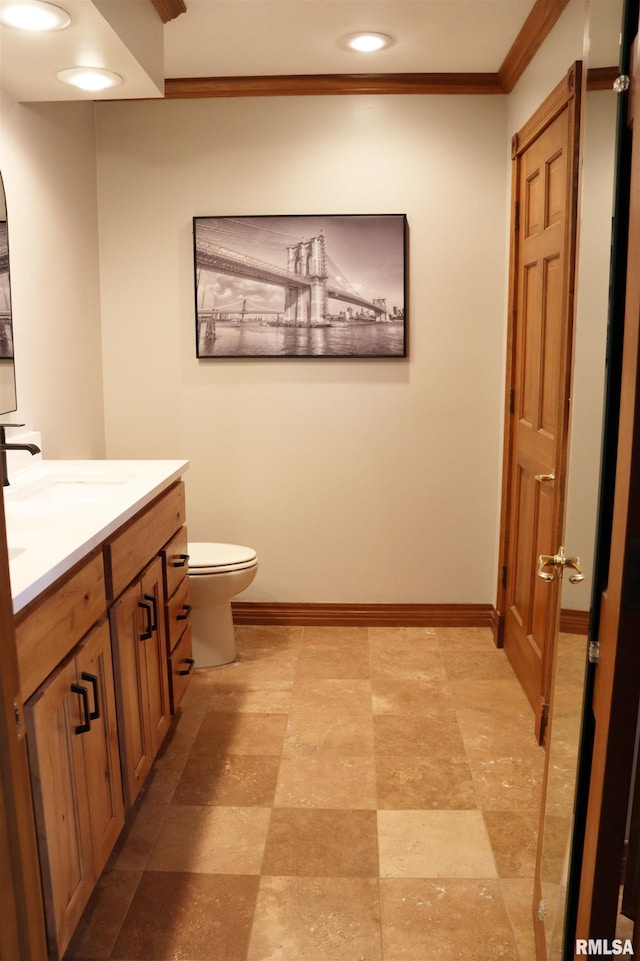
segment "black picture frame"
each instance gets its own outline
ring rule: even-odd
[[[193,217],[194,279],[196,327],[196,355],[199,359],[272,357],[375,358],[403,358],[407,357],[406,274],[407,219],[405,214],[199,216]]]

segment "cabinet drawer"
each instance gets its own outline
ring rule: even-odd
[[[193,667],[192,646],[192,632],[191,625],[189,622],[177,646],[170,657],[170,669],[171,713],[175,713],[181,701],[187,687]]]
[[[191,608],[190,605],[190,585],[188,577],[185,577],[175,593],[167,605],[167,632],[168,648],[171,652],[176,645],[190,617]]]
[[[131,521],[122,532],[105,545],[105,567],[107,582],[107,592],[109,599],[114,599],[132,582],[154,554],[158,553],[185,521],[185,499],[183,482],[178,482]]]
[[[106,614],[105,574],[102,555],[100,554],[85,562],[70,576],[53,586],[52,591],[26,609],[25,617],[20,617],[16,624],[16,637],[21,693],[24,700],[30,697],[40,685],[96,622]]]
[[[184,525],[162,550],[165,572],[165,592],[167,597],[171,597],[182,579],[186,576],[188,569],[188,540],[187,529]]]

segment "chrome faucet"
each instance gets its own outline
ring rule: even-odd
[[[5,431],[6,427],[21,427],[25,424],[0,424],[0,441],[1,463],[1,471],[3,479],[3,486],[9,486],[6,451],[17,450],[25,450],[34,455],[41,452],[39,447],[33,444],[8,443],[6,440],[6,435]]]

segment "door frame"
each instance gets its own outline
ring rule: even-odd
[[[514,402],[515,394],[516,319],[518,307],[519,205],[522,154],[565,109],[569,110],[568,138],[573,147],[572,165],[567,174],[571,179],[571,188],[567,212],[566,248],[563,284],[566,295],[565,309],[568,314],[567,338],[562,346],[566,375],[564,395],[559,398],[559,443],[560,459],[555,466],[555,486],[558,492],[554,509],[554,523],[560,539],[555,549],[560,547],[564,523],[570,419],[569,412],[575,318],[575,269],[577,254],[581,122],[580,117],[584,80],[581,62],[575,62],[533,115],[512,138],[511,203],[507,344],[505,390],[502,481],[498,573],[495,608],[492,613],[492,629],[496,646],[503,648],[508,584],[508,565],[513,539],[509,522],[514,494],[511,479],[515,456]],[[549,704],[553,644],[548,646],[542,666],[542,688],[535,714],[535,732],[539,743],[543,743]],[[549,636],[553,637],[559,621],[560,592],[556,582],[549,612]]]

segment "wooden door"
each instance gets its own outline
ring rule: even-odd
[[[556,556],[562,544],[568,439],[578,174],[578,128],[581,73],[577,63],[527,124],[513,139],[513,221],[510,290],[510,323],[507,385],[508,393],[501,545],[501,578],[497,608],[499,615],[499,637],[534,710],[537,737],[543,739],[548,709],[551,655],[558,622],[561,573],[546,581],[537,576],[540,555]]]
[[[626,255],[626,274],[621,279],[623,298],[618,297],[618,278],[613,274],[612,289],[609,401],[607,405],[605,459],[602,485],[601,512],[598,557],[599,574],[594,590],[598,660],[593,673],[593,689],[588,711],[588,726],[592,735],[592,751],[583,739],[580,775],[585,794],[577,799],[586,809],[572,867],[577,885],[576,931],[569,931],[567,949],[576,948],[575,939],[601,939],[611,942],[617,934],[616,928],[631,786],[637,742],[637,721],[640,702],[640,497],[640,182],[640,151],[637,139],[640,128],[640,52],[636,46],[629,55],[632,40],[640,31],[638,2],[626,4],[622,49],[624,75],[627,58],[631,80],[630,95],[621,94],[620,115],[621,141],[617,191],[624,197],[616,212],[616,244],[625,248],[619,259]],[[633,936],[634,955],[640,953],[640,903],[628,904],[632,891],[624,890],[623,909],[635,917]],[[623,238],[619,225],[624,223],[624,206],[628,206],[628,227]],[[629,175],[628,192],[619,184]],[[612,467],[607,460],[608,447],[612,449]],[[637,852],[631,851],[630,863],[637,859]],[[613,510],[602,510],[611,503]]]

